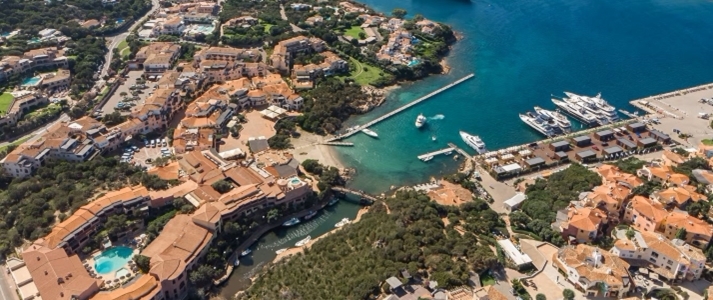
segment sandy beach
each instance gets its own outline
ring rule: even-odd
[[[289,151],[291,152],[297,160],[302,161],[309,159],[316,159],[322,164],[336,167],[341,169],[345,167],[337,158],[337,156],[333,148],[334,146],[319,145],[318,143],[325,139],[324,137],[304,131],[300,129],[296,129],[300,134],[300,138],[292,138],[291,141],[294,148]]]
[[[346,227],[336,228],[318,237],[311,239],[305,246],[301,247],[294,247],[287,250],[277,255],[273,261],[273,263],[277,263],[284,258],[303,252],[305,248],[311,247],[314,243],[323,238]],[[355,223],[359,221],[364,213],[368,212],[369,207],[362,207],[358,212],[356,218],[351,223]]]

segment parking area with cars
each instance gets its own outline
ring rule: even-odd
[[[117,111],[123,114],[128,114],[133,107],[141,106],[149,95],[153,92],[150,87],[153,83],[145,81],[142,77],[143,71],[130,71],[123,78],[124,82],[120,85],[114,93],[101,109],[102,114],[110,114]]]
[[[157,138],[155,139],[146,139],[140,142],[134,142],[130,145],[125,147],[120,155],[120,161],[133,164],[139,166],[150,168],[155,160],[158,158],[167,158],[173,156],[173,150],[169,147],[166,138]]]

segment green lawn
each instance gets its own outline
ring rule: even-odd
[[[30,135],[23,137],[7,145],[0,147],[0,152],[4,152],[6,148],[7,148],[11,145],[19,145],[30,139],[34,135]]]
[[[128,48],[128,42],[127,44],[126,40],[124,40],[118,44],[117,49],[122,50],[125,48]]]
[[[123,59],[127,59],[129,56],[131,52],[130,48],[127,47],[120,51],[120,53]]]
[[[270,32],[271,27],[275,26],[272,24],[266,23],[262,23],[264,24],[260,24],[264,26],[264,32],[265,32],[269,34]]]
[[[701,143],[707,146],[713,146],[713,140],[709,139],[705,139],[701,141]]]
[[[14,97],[9,93],[3,93],[1,94],[0,95],[0,111],[4,112],[3,113],[7,112],[12,101]]]
[[[492,285],[496,282],[493,276],[488,272],[486,272],[480,276],[481,281],[481,285],[484,286]]]
[[[361,85],[367,85],[372,83],[381,77],[380,73],[384,72],[378,67],[362,63],[355,59],[350,57],[351,66],[354,66],[350,71],[349,75],[345,77],[352,78],[356,82]]]
[[[353,26],[344,32],[345,37],[346,36],[349,36],[360,40],[359,33],[365,33],[363,29],[361,27],[357,26]]]

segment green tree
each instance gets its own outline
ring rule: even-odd
[[[702,217],[705,218],[705,217],[710,210],[710,201],[701,200],[700,201],[692,203],[686,207],[689,214],[689,215],[700,218]]]
[[[197,287],[205,287],[210,285],[217,272],[211,266],[207,265],[199,265],[199,267],[189,273],[189,279],[192,284]]]
[[[105,229],[110,238],[115,238],[120,233],[125,231],[126,229],[128,219],[126,215],[122,214],[118,214],[114,215],[111,215],[104,224]]]
[[[540,293],[539,292],[536,296],[536,300],[546,300],[546,296],[544,294]]]
[[[575,293],[573,291],[569,289],[565,289],[563,292],[563,296],[565,300],[573,300],[575,297]]]
[[[224,180],[221,180],[214,182],[211,186],[218,192],[222,194],[226,193],[232,189],[234,187],[228,181]]]
[[[675,238],[677,239],[684,240],[685,242],[687,234],[687,233],[686,229],[682,227],[676,233]]]
[[[146,256],[138,254],[140,255],[134,255],[133,260],[139,269],[143,274],[147,274],[150,269],[150,258]]]
[[[394,8],[392,11],[391,15],[396,18],[402,19],[407,15],[407,11],[405,9],[399,8]]]
[[[632,240],[633,239],[635,235],[635,231],[631,228],[629,228],[626,232],[626,237],[630,240]]]

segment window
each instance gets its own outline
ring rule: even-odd
[[[674,264],[673,263],[673,261],[669,260],[668,260],[667,264],[670,265]]]
[[[657,252],[652,252],[651,255],[652,257],[656,258],[660,257],[659,256]]]

